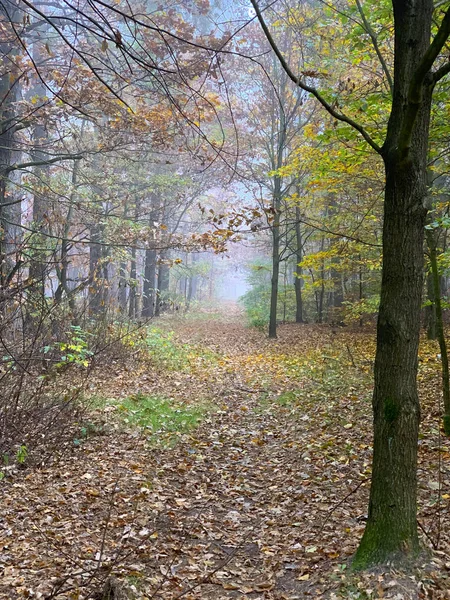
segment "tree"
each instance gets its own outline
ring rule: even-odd
[[[385,139],[380,146],[361,124],[335,107],[305,77],[295,75],[278,48],[256,0],[251,0],[259,21],[277,57],[293,82],[316,98],[332,117],[354,128],[383,160],[386,178],[383,235],[383,262],[380,306],[377,329],[377,348],[375,362],[373,403],[374,427],[374,453],[368,517],[364,534],[354,559],[354,566],[358,568],[414,557],[420,550],[417,528],[417,450],[420,409],[416,380],[423,274],[423,251],[427,188],[427,158],[432,95],[436,83],[450,72],[450,63],[439,56],[450,35],[450,8],[445,12],[430,44],[434,8],[431,0],[412,1],[392,0],[394,24],[394,58],[393,75],[383,59],[383,66],[386,76],[392,83],[392,101]]]

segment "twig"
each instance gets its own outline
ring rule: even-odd
[[[333,507],[329,510],[324,521],[323,522],[320,528],[320,532],[321,534],[325,526],[329,520],[334,511],[338,508],[352,495],[364,484],[368,482],[370,480],[369,478],[365,478],[340,501]]]
[[[434,550],[436,550],[438,549],[438,545],[437,544],[432,538],[422,525],[418,519],[417,520],[417,524],[420,529],[424,534],[430,542]]]

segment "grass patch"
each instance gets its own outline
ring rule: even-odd
[[[198,426],[209,409],[206,405],[189,406],[160,396],[145,395],[139,393],[126,398],[118,407],[124,421],[129,424],[135,426],[148,430],[153,434],[163,435],[167,434],[171,437],[188,432]]]
[[[217,366],[222,359],[220,355],[210,350],[197,345],[182,343],[175,339],[175,335],[173,331],[166,331],[161,328],[155,327],[148,327],[144,336],[139,332],[131,333],[124,337],[123,343],[128,346],[140,348],[156,365],[170,371],[193,372],[199,369],[203,370],[208,367],[212,367]]]

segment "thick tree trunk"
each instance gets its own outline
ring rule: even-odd
[[[374,422],[374,450],[371,492],[366,530],[355,558],[355,565],[361,567],[397,558],[405,554],[418,552],[419,546],[416,521],[417,449],[420,409],[416,383],[423,267],[423,234],[425,222],[425,212],[422,202],[426,193],[426,182],[415,164],[393,164],[386,160],[387,173],[383,238],[383,271],[380,307],[377,332],[377,348],[375,364],[375,384],[373,400]]]
[[[421,79],[417,79],[417,70],[430,43],[433,4],[431,0],[412,2],[393,0],[395,27],[395,49],[393,101],[386,140],[382,150],[386,175],[383,238],[383,267],[375,365],[375,383],[373,399],[374,425],[374,452],[368,518],[365,531],[353,563],[358,568],[415,557],[420,550],[417,527],[417,452],[420,409],[417,386],[418,351],[423,280],[423,248],[427,192],[427,157],[432,87],[426,73],[420,73]]]

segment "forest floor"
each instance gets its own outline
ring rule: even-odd
[[[21,469],[0,482],[0,598],[85,598],[111,572],[118,582],[109,600],[121,598],[119,589],[137,599],[249,599],[358,598],[450,598],[450,443],[439,434],[439,365],[437,344],[422,341],[419,376],[423,407],[419,459],[419,518],[424,545],[437,547],[412,574],[387,569],[355,575],[348,566],[364,529],[371,461],[371,371],[375,343],[373,331],[310,325],[281,325],[278,340],[268,340],[264,333],[244,327],[242,315],[229,309],[226,318],[219,314],[164,317],[150,327],[150,343],[146,352],[133,347],[92,371],[87,392],[93,403],[70,452],[51,465]]]

